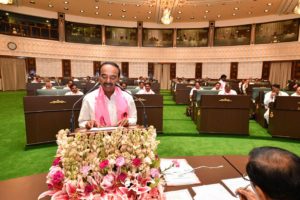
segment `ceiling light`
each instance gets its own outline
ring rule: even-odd
[[[150,19],[152,17],[148,16],[147,19]]]
[[[0,4],[13,4],[13,0],[0,0]],[[36,2],[32,3],[35,4],[35,3]]]
[[[176,16],[176,19],[180,19],[179,15],[177,18]]]
[[[122,12],[126,12],[125,8],[124,10],[123,8]]]
[[[216,16],[219,18],[222,16],[219,14]]]
[[[67,4],[70,2],[66,1],[63,3]]]
[[[152,12],[153,11],[148,11],[148,14],[151,14]]]
[[[205,10],[205,13],[209,13],[209,10]]]
[[[83,11],[85,10],[80,10],[81,13],[85,12]]]
[[[125,15],[120,16],[123,18],[125,18]]]
[[[51,4],[48,5],[49,8],[53,8],[53,5]]]
[[[64,7],[64,10],[69,10],[69,8],[68,7]]]
[[[126,6],[126,4],[124,3],[121,4],[124,6]]]
[[[140,7],[140,4],[136,4],[137,7]]]
[[[95,6],[96,9],[99,9],[99,6]]]
[[[182,12],[183,11],[178,11],[178,14],[181,14]]]
[[[150,6],[149,4],[149,7],[153,7],[152,3]]]
[[[270,10],[267,9],[265,9],[264,12],[266,13]]]
[[[96,15],[99,15],[99,12],[95,12]]]
[[[234,10],[239,10],[239,8],[237,7],[235,7]]]
[[[132,18],[137,19],[137,17],[135,16]]]
[[[270,2],[266,5],[271,6],[273,4]]]
[[[108,13],[108,16],[112,16],[112,14],[110,13]]]
[[[250,12],[249,10],[248,14],[252,14],[251,10]]]
[[[208,17],[206,15],[202,17],[205,19]]]
[[[300,1],[297,6],[294,8],[294,12],[295,14],[299,14],[300,16]]]
[[[194,20],[196,18],[193,16],[189,19]]]
[[[231,14],[234,16],[236,16],[236,13]]]
[[[173,20],[173,17],[171,16],[171,12],[170,8],[165,8],[163,11],[163,16],[161,18],[161,22],[166,25],[171,24]]]

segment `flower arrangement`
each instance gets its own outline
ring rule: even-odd
[[[152,126],[147,129],[137,129],[119,128],[111,132],[85,133],[79,132],[72,136],[68,136],[68,130],[61,130],[57,135],[58,150],[54,161],[47,176],[47,182],[49,190],[41,194],[38,199],[51,195],[52,199],[84,199],[107,200],[159,199],[164,199],[163,190],[164,182],[159,167],[159,159],[156,153],[159,142],[156,139],[156,131]]]

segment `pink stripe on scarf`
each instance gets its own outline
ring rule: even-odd
[[[108,111],[108,107],[105,100],[106,97],[102,88],[103,87],[99,87],[99,93],[97,98],[96,96],[95,107],[95,120],[102,126],[112,126],[110,119],[109,113]],[[115,87],[115,89],[114,93],[116,97],[116,100],[117,116],[119,122],[122,119],[127,118],[128,114],[128,110],[129,110],[127,101],[123,95],[121,89],[117,87]]]

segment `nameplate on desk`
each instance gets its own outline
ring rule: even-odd
[[[224,99],[220,99],[219,102],[232,102],[232,100],[227,98],[222,98]]]
[[[145,101],[147,100],[139,97],[134,100],[136,101]]]
[[[98,128],[94,127],[95,128],[91,128],[90,131],[94,132],[103,131],[112,131],[117,129],[119,127],[102,127]]]
[[[65,104],[66,102],[67,101],[59,100],[58,99],[50,102],[48,103],[52,104]]]

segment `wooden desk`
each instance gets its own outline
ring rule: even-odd
[[[23,98],[26,132],[26,138],[27,140],[26,145],[31,145],[36,144],[47,143],[56,141],[56,135],[59,130],[69,128],[70,126],[70,120],[72,108],[74,104],[81,96],[26,96]],[[75,115],[74,119],[75,121],[75,127],[78,127],[78,117],[81,106],[81,100],[75,107],[74,111]]]
[[[239,175],[244,175],[246,172],[246,165],[248,161],[248,156],[232,155],[226,155],[222,157],[234,168],[241,174]]]
[[[277,96],[274,104],[270,108],[270,113],[268,130],[269,132],[272,136],[281,137],[286,137],[300,139],[300,125],[299,121],[300,117],[300,98],[298,97],[284,96]]]
[[[228,95],[205,95],[201,97],[200,106],[200,119],[197,124],[197,128],[200,132],[207,133],[230,134],[249,135],[249,122],[250,100],[250,96]]]
[[[176,90],[174,96],[174,97],[176,104],[188,104],[190,100],[189,100],[190,98],[189,97],[190,91],[192,88],[194,84],[177,84],[176,86]]]
[[[176,157],[176,159],[182,158],[187,159],[188,163],[193,167],[202,166],[200,165],[214,166],[223,165],[223,168],[213,169],[202,168],[195,171],[201,182],[201,184],[190,185],[182,186],[167,186],[165,191],[171,191],[180,189],[184,189],[188,188],[191,194],[195,195],[191,188],[194,186],[208,184],[219,183],[223,179],[239,177],[241,176],[237,170],[230,165],[230,163],[221,156],[193,156],[189,157]],[[12,179],[4,181],[0,181],[0,199],[11,199],[16,200],[20,199],[25,200],[31,200],[36,199],[42,192],[47,191],[46,177],[46,173],[29,176]],[[51,199],[49,198],[43,198],[46,199]]]
[[[143,106],[140,101],[142,101],[144,103],[147,116],[148,120],[148,125],[153,125],[156,129],[157,132],[160,133],[163,131],[163,96],[159,94],[152,95],[148,95],[144,94],[145,95],[133,95],[136,97],[140,100],[139,102],[136,98],[135,102],[137,110],[137,124],[140,125],[144,125],[144,123]]]

